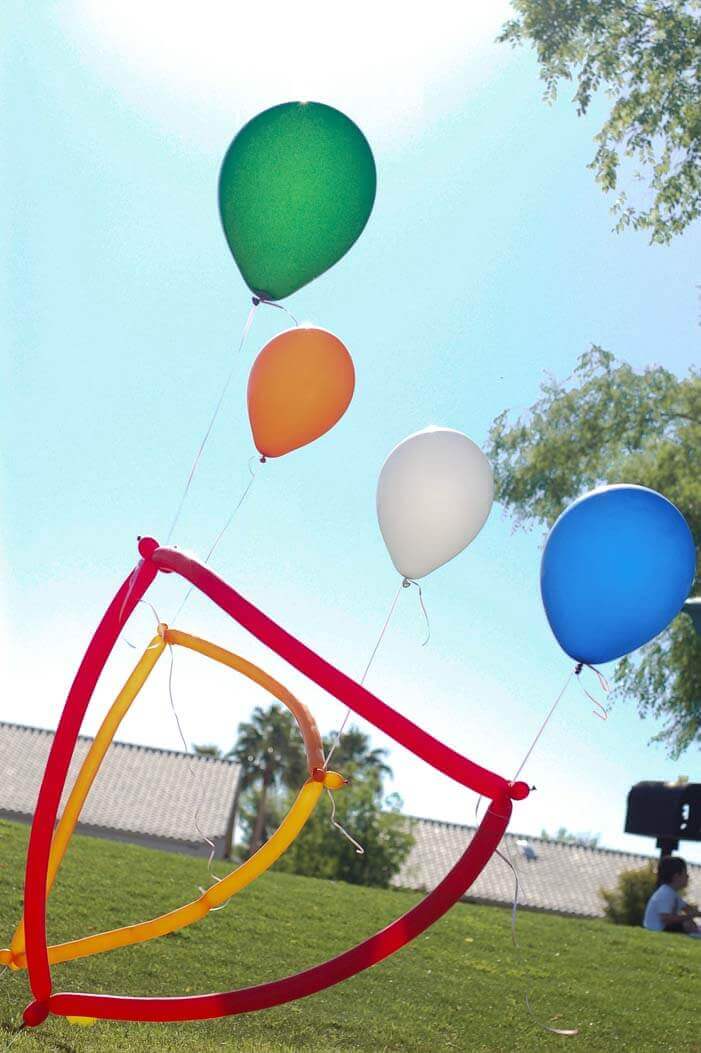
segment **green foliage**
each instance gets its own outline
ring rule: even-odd
[[[387,887],[412,848],[411,821],[400,814],[400,800],[393,795],[383,800],[373,779],[352,779],[349,785],[335,793],[336,821],[363,847],[363,854],[358,854],[355,847],[332,822],[330,803],[322,800],[300,835],[278,863],[276,868],[289,872],[365,885]]]
[[[643,919],[646,905],[656,886],[656,868],[652,861],[641,868],[623,871],[619,876],[616,887],[610,891],[602,889],[600,893],[605,905],[605,913],[608,920],[616,924],[641,926]]]
[[[596,93],[603,90],[611,100],[610,114],[595,138],[597,148],[590,166],[604,192],[618,191],[622,162],[629,159],[641,167],[637,179],[647,181],[649,193],[641,208],[630,204],[625,191],[619,191],[613,209],[619,230],[629,225],[649,231],[652,242],[667,243],[701,215],[701,23],[699,0],[511,0],[517,16],[504,25],[499,40],[516,45],[528,43],[535,47],[548,102],[555,98],[560,81],[577,81],[574,99],[579,115],[586,114]]]
[[[565,827],[561,827],[553,834],[549,834],[545,829],[541,830],[540,838],[545,841],[551,841],[565,843],[587,848],[597,848],[600,839],[600,835],[587,832],[574,833]]]
[[[252,1053],[465,1053],[547,1053],[556,1047],[532,1021],[523,1003],[526,990],[535,1017],[553,1027],[580,1026],[576,1049],[591,1053],[655,1053],[669,1049],[690,1053],[698,1043],[698,940],[659,940],[642,930],[527,911],[518,915],[518,951],[512,946],[509,910],[459,903],[444,918],[401,952],[369,970],[312,998],[236,1018],[170,1025],[100,1023],[85,1029],[51,1016],[40,1028],[22,1030],[11,1053]],[[285,976],[343,952],[413,907],[422,896],[411,892],[368,888],[272,871],[235,897],[227,908],[164,939],[54,967],[55,990],[92,990],[157,996],[223,990]],[[207,878],[205,860],[76,835],[52,892],[49,909],[50,933],[58,940],[139,920],[184,903]],[[21,912],[23,874],[28,827],[0,821],[0,930],[8,939]],[[30,997],[25,973],[5,973],[0,984],[0,1049],[7,1049]]]
[[[247,834],[248,851],[252,853],[265,841],[271,822],[269,812],[275,792],[300,786],[306,776],[306,760],[302,740],[295,719],[286,708],[274,703],[266,709],[255,707],[250,722],[242,722],[239,726],[236,744],[227,755],[241,766],[241,778],[237,792],[243,794],[246,801],[255,800],[255,819],[251,822],[247,812],[243,824]]]
[[[541,397],[523,418],[511,423],[507,411],[497,416],[490,431],[487,453],[494,467],[498,498],[522,528],[538,523],[550,526],[565,507],[581,493],[603,483],[627,482],[645,485],[664,493],[685,515],[696,541],[701,537],[701,474],[697,471],[701,453],[701,374],[694,370],[681,379],[658,365],[638,372],[597,346],[581,356],[573,374],[564,384],[550,377],[541,387]],[[665,741],[673,757],[701,739],[701,641],[686,614],[678,616],[668,629],[634,656],[622,660],[616,667],[615,679],[619,694],[635,698],[641,716],[652,715],[667,722],[656,739]]]
[[[371,748],[369,736],[353,726],[343,733],[333,752],[329,767],[342,773],[349,781],[348,785],[334,794],[337,821],[365,850],[362,856],[331,820],[331,801],[323,797],[300,835],[278,863],[276,868],[287,872],[382,887],[387,887],[408,854],[413,843],[409,820],[400,814],[400,802],[396,795],[384,798],[382,781],[392,773],[385,761],[386,750]],[[289,809],[307,772],[296,781],[283,780],[267,795],[264,821],[261,830],[261,839],[265,840],[271,835]],[[244,790],[241,800],[240,819],[245,843],[251,845],[260,811],[261,790],[257,781]],[[337,738],[332,734],[323,741],[325,757],[329,753]]]
[[[193,753],[197,756],[206,757],[210,757],[214,759],[219,759],[222,755],[222,751],[217,745],[211,744],[203,744],[201,745],[193,744]]]

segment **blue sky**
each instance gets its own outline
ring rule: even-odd
[[[252,14],[209,0],[188,13],[161,3],[108,5],[82,0],[32,9],[13,0],[3,6],[0,40],[3,138],[12,145],[1,170],[0,222],[9,251],[0,291],[3,340],[2,599],[3,718],[53,727],[89,634],[134,559],[136,534],[165,536],[193,457],[238,343],[250,300],[220,231],[215,188],[221,158],[238,127],[262,108],[292,98],[314,98],[342,108],[364,129],[374,149],[379,175],[377,204],[364,235],[339,265],[285,302],[297,316],[335,331],[351,350],[357,370],[356,398],[338,428],[316,444],[265,466],[212,562],[217,572],[348,673],[361,673],[398,585],[379,533],[373,505],[377,475],[387,452],[404,436],[430,423],[457,427],[481,444],[496,413],[530,406],[548,372],[564,377],[593,341],[639,367],[654,361],[682,373],[698,358],[697,229],[666,248],[648,246],[642,234],[612,235],[608,205],[587,170],[598,113],[579,121],[567,99],[546,107],[532,56],[492,43],[509,5],[457,14],[439,1],[424,18],[396,20],[361,2],[350,25],[316,2],[275,9],[263,33]],[[433,631],[427,648],[415,592],[405,593],[367,684],[387,701],[474,759],[510,777],[570,669],[544,621],[538,587],[541,534],[516,533],[497,505],[484,530],[465,553],[427,579],[424,592]],[[622,834],[626,791],[639,779],[698,777],[697,754],[673,762],[648,741],[660,728],[621,701],[604,725],[574,685],[525,771],[539,791],[517,807],[512,829],[533,833],[562,826],[601,833],[605,845],[651,852],[653,843]],[[260,310],[174,539],[195,552],[204,553],[242,492],[252,449],[245,411],[245,377],[256,352],[285,322],[279,311]],[[264,697],[194,656],[176,654],[175,697],[190,740],[230,746],[238,722]],[[338,725],[343,711],[195,596],[179,624],[260,661],[309,702],[324,730]],[[396,787],[410,813],[470,823],[475,798],[376,735],[390,749]],[[122,726],[122,739],[178,748],[162,665]],[[135,650],[120,642],[85,723],[92,732],[134,660]],[[150,597],[164,619],[171,618],[182,591],[172,579],[160,581]],[[140,649],[152,632],[153,616],[139,610],[126,635]]]

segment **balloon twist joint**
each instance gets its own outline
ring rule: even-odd
[[[36,1027],[43,1023],[47,1018],[49,1014],[48,1000],[36,1000],[26,1007],[23,1014],[23,1024],[20,1030],[25,1026],[30,1027]]]

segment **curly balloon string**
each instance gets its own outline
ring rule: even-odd
[[[300,324],[298,320],[286,306],[260,296],[253,296],[252,301],[255,308],[262,303],[263,305],[281,310],[287,314],[291,318],[294,323],[295,327],[299,327]]]
[[[138,603],[148,607],[153,613],[156,623],[157,629],[160,631],[162,624],[161,620],[153,604],[141,598]],[[124,642],[131,648],[136,650],[138,646],[125,637],[123,637]],[[145,649],[147,652],[154,649],[159,645],[155,642],[151,642]]]
[[[248,469],[250,477],[237,502],[207,552],[203,564],[208,564],[219,544],[231,525],[236,515],[248,496],[256,477],[254,466],[257,459],[254,454],[248,461]],[[170,623],[174,627],[176,621],[181,614],[195,586],[189,586],[183,598]],[[264,463],[265,459],[261,457],[259,462]]]
[[[506,856],[497,847],[494,852],[510,869],[514,878],[514,892],[511,913],[511,937],[513,946],[520,959],[525,972],[527,972],[528,965],[517,938],[517,913],[520,894],[525,906],[526,898],[522,890],[518,869],[513,860],[508,842],[504,839],[503,844],[506,851]],[[543,1023],[534,1013],[531,1007],[528,989],[525,991],[524,998],[527,1010],[532,1020],[538,1027],[547,1032],[565,1037],[573,1037],[580,1033],[578,1028],[568,1029],[555,1028]]]
[[[419,601],[426,625],[426,636],[421,646],[426,646],[430,640],[431,632],[430,622],[423,598],[422,588],[416,580],[405,577],[402,582],[402,588],[409,588],[414,585],[417,588]]]
[[[599,669],[589,663],[583,662],[578,662],[575,668],[574,674],[578,679],[579,685],[584,694],[593,704],[596,708],[592,711],[595,716],[604,721],[608,720],[608,710],[606,706],[586,689],[581,680],[581,673],[584,667],[589,669],[596,675],[602,690],[607,696],[611,690],[609,682]]]
[[[326,789],[331,805],[331,812],[330,821],[333,826],[354,846],[356,854],[361,856],[365,854],[365,849],[343,826],[336,818],[336,804],[334,794],[328,786]]]
[[[239,357],[243,349],[254,319],[255,312],[262,301],[254,296],[252,306],[249,311],[231,367],[222,388],[211,417],[195,456],[187,480],[166,538],[166,544],[169,544],[181,515],[201,458],[217,419],[234,376],[237,370]]]

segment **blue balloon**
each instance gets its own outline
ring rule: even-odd
[[[562,513],[548,534],[541,565],[541,595],[550,627],[563,650],[578,662],[596,664],[614,660],[638,648],[662,631],[680,610],[691,589],[695,573],[696,553],[693,538],[685,518],[668,499],[650,488],[624,484],[602,487],[581,497]]]

